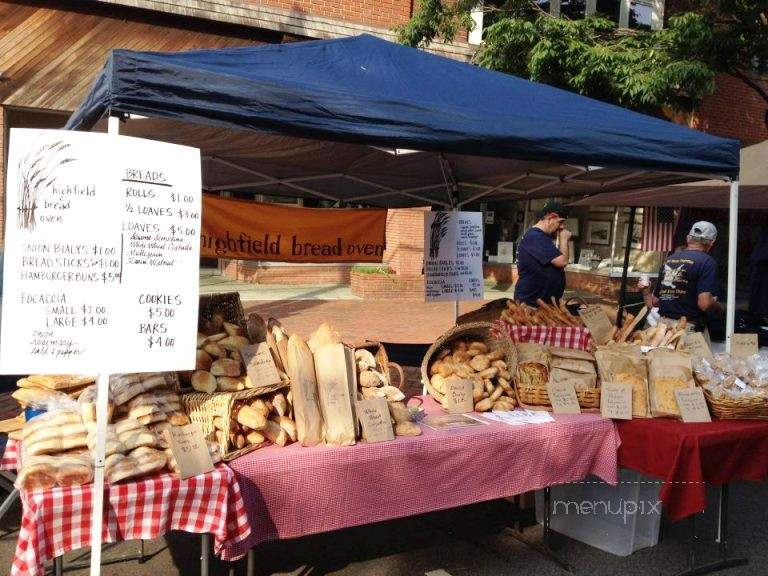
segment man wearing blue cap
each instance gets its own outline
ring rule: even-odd
[[[518,249],[517,260],[518,281],[515,286],[514,299],[536,308],[538,298],[549,302],[552,297],[559,300],[562,296],[565,288],[565,268],[569,261],[569,253],[568,242],[572,234],[565,228],[566,210],[558,203],[553,202],[546,205],[539,213],[539,220],[522,238]],[[555,244],[556,239],[559,246]]]
[[[667,257],[660,271],[658,282],[652,293],[648,284],[640,286],[645,303],[649,309],[658,306],[660,316],[669,323],[675,323],[685,315],[692,330],[703,331],[706,327],[706,315],[712,313],[722,313],[722,307],[716,296],[718,289],[716,262],[709,253],[717,237],[716,227],[711,222],[701,221],[693,225],[687,237],[686,247],[675,251]]]

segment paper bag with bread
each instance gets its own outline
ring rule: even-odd
[[[595,354],[601,382],[627,383],[632,386],[632,418],[646,418],[651,416],[649,400],[647,367],[639,346],[629,345],[619,345],[621,346],[600,347]]]
[[[649,351],[648,356],[650,402],[651,412],[654,417],[680,417],[680,412],[674,392],[677,389],[694,387],[695,383],[693,379],[691,357],[689,353],[662,348]]]
[[[546,388],[549,381],[549,355],[545,346],[534,343],[518,343],[516,346],[518,361],[516,372],[517,380],[520,385],[537,388]]]

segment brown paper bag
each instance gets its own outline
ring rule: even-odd
[[[651,350],[648,354],[650,404],[651,412],[654,417],[679,417],[680,413],[675,396],[674,390],[680,388],[689,388],[695,386],[692,373],[691,355],[687,353],[660,348]]]
[[[569,358],[555,357],[553,356],[550,363],[552,369],[558,368],[566,371],[584,374],[596,374],[596,370],[593,362],[585,360]]]
[[[563,383],[567,382],[573,385],[575,390],[594,389],[597,385],[597,375],[593,372],[592,374],[575,372],[553,367],[550,373],[550,381],[554,383]]]
[[[517,350],[518,362],[533,362],[542,364],[548,367],[549,361],[549,355],[545,346],[535,343],[519,343],[515,345]]]
[[[323,442],[323,422],[318,395],[318,390],[314,364],[314,358],[306,343],[296,335],[292,335],[289,339],[287,348],[288,374],[291,384],[291,392],[298,439],[303,446],[314,446]]]
[[[650,417],[650,412],[647,365],[638,346],[630,345],[601,348],[595,354],[597,361],[599,375],[602,382],[627,383],[632,385],[632,418],[645,418]]]
[[[356,427],[351,391],[354,385],[354,371],[349,368],[355,364],[349,362],[349,356],[343,344],[330,344],[318,347],[314,353],[314,362],[321,410],[324,422],[324,436],[326,444],[337,445],[351,445],[355,443]]]

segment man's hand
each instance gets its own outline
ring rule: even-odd
[[[572,232],[569,230],[565,228],[563,228],[558,234],[558,239],[560,244],[562,245],[562,243],[566,243],[570,240],[572,236]]]

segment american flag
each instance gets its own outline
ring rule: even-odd
[[[642,250],[649,251],[660,251],[665,252],[674,249],[674,234],[678,217],[673,208],[661,207],[645,207],[643,211],[643,221],[641,243]]]

